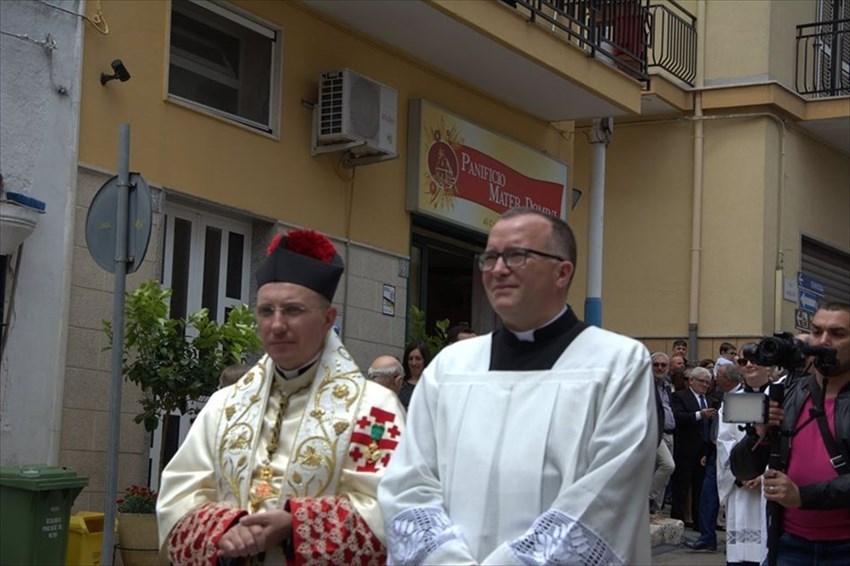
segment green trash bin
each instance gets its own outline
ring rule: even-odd
[[[73,471],[65,468],[43,465],[29,465],[12,467],[0,467],[0,557],[0,565],[64,565],[67,545],[67,532],[72,504],[80,492],[88,483],[88,478],[76,475]]]

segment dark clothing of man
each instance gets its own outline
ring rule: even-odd
[[[710,419],[697,419],[696,414],[703,408],[709,408],[708,399],[703,397],[702,404],[691,388],[686,388],[672,394],[671,403],[676,421],[674,448],[675,470],[672,477],[673,494],[671,517],[684,521],[688,492],[692,493],[691,517],[696,527],[699,521],[699,503],[706,469],[700,462],[703,456],[708,456],[713,450],[714,446],[710,441]]]
[[[579,321],[571,309],[567,309],[562,315],[546,326],[535,331],[533,341],[525,341],[518,339],[514,333],[501,326],[493,332],[490,365],[490,371],[504,371],[517,370],[526,371],[551,369],[554,364],[561,356],[566,348],[579,333],[588,326],[583,322]]]
[[[791,440],[802,408],[809,396],[814,392],[818,392],[819,388],[813,376],[804,376],[793,381],[786,391],[784,406],[785,415],[781,426],[780,451],[783,467],[786,468],[790,457]],[[850,474],[839,474],[837,478],[829,482],[798,486],[803,509],[834,509],[850,507]],[[759,437],[748,435],[733,448],[730,458],[730,464],[733,474],[742,481],[754,478],[764,473],[769,457],[769,446],[766,442],[756,446]],[[835,439],[846,455],[850,453],[850,383],[839,392],[836,399],[835,420]],[[818,426],[814,421],[807,426]]]

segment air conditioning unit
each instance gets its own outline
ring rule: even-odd
[[[320,77],[313,154],[348,150],[355,163],[362,158],[375,157],[374,161],[397,157],[396,147],[397,131],[397,94],[396,90],[346,68],[321,73]]]

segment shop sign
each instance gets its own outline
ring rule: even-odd
[[[568,168],[566,164],[521,143],[477,126],[427,101],[415,100],[410,103],[409,120],[407,187],[407,209],[486,233],[504,211],[514,207],[529,207],[565,220]]]

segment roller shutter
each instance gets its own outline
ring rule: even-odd
[[[806,274],[823,282],[825,290],[824,300],[850,303],[850,254],[843,252],[804,236],[802,240],[801,255],[801,271]]]

